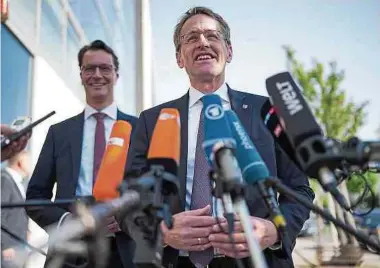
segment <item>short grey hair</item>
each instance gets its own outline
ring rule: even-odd
[[[176,51],[177,53],[180,49],[180,37],[181,39],[180,33],[184,24],[185,24],[187,20],[191,18],[193,16],[201,14],[204,15],[208,16],[214,19],[219,22],[220,26],[221,33],[222,33],[225,40],[228,45],[231,45],[230,34],[230,29],[228,23],[223,19],[224,18],[210,9],[210,8],[199,6],[190,9],[186,12],[180,17],[179,21],[175,27],[173,38],[174,43]]]

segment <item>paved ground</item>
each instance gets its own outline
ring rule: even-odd
[[[316,256],[316,249],[315,251],[316,244],[313,237],[307,237],[303,238],[298,238],[295,249],[293,253],[293,257],[294,261],[296,267],[317,267],[312,265],[317,263]],[[369,251],[363,250],[363,255],[362,259],[363,263],[358,267],[362,267],[371,268],[380,267],[380,255],[370,253]],[[326,261],[330,259],[334,254],[334,250],[328,236],[327,236],[322,239],[325,249],[323,256]],[[338,268],[346,267],[350,267],[348,266],[322,266],[325,267],[340,267]]]

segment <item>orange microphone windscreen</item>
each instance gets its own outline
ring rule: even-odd
[[[119,192],[117,190],[123,179],[125,166],[126,164],[129,147],[132,128],[131,124],[126,121],[119,120],[114,123],[110,137],[98,172],[93,190],[93,195],[97,201],[104,201],[116,198],[120,196]]]
[[[179,163],[180,153],[180,115],[178,110],[173,108],[163,108],[160,113],[153,132],[148,153],[148,164],[151,165],[159,164],[164,166],[166,171],[173,173],[176,176]]]

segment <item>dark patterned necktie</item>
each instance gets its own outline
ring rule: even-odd
[[[97,122],[96,123],[95,134],[94,145],[94,149],[93,170],[93,185],[95,185],[95,182],[97,175],[102,159],[105,149],[106,145],[105,132],[104,117],[105,119],[106,114],[102,113],[95,113],[93,115]]]
[[[212,209],[212,200],[211,187],[210,183],[209,176],[210,167],[206,158],[206,155],[202,147],[202,145],[204,138],[204,121],[203,117],[204,109],[202,109],[199,124],[197,139],[194,168],[193,185],[191,197],[191,202],[190,209],[193,210],[203,208],[210,204]],[[206,250],[202,251],[193,251],[189,252],[189,258],[194,265],[198,268],[204,267],[208,265],[211,261],[213,257],[214,249],[211,247]]]

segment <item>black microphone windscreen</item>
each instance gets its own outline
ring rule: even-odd
[[[317,135],[323,135],[322,131],[315,118],[310,108],[302,94],[300,89],[288,71],[269,77],[266,81],[266,87],[269,95],[278,115],[283,121],[285,130],[292,144],[296,147],[306,138]]]

